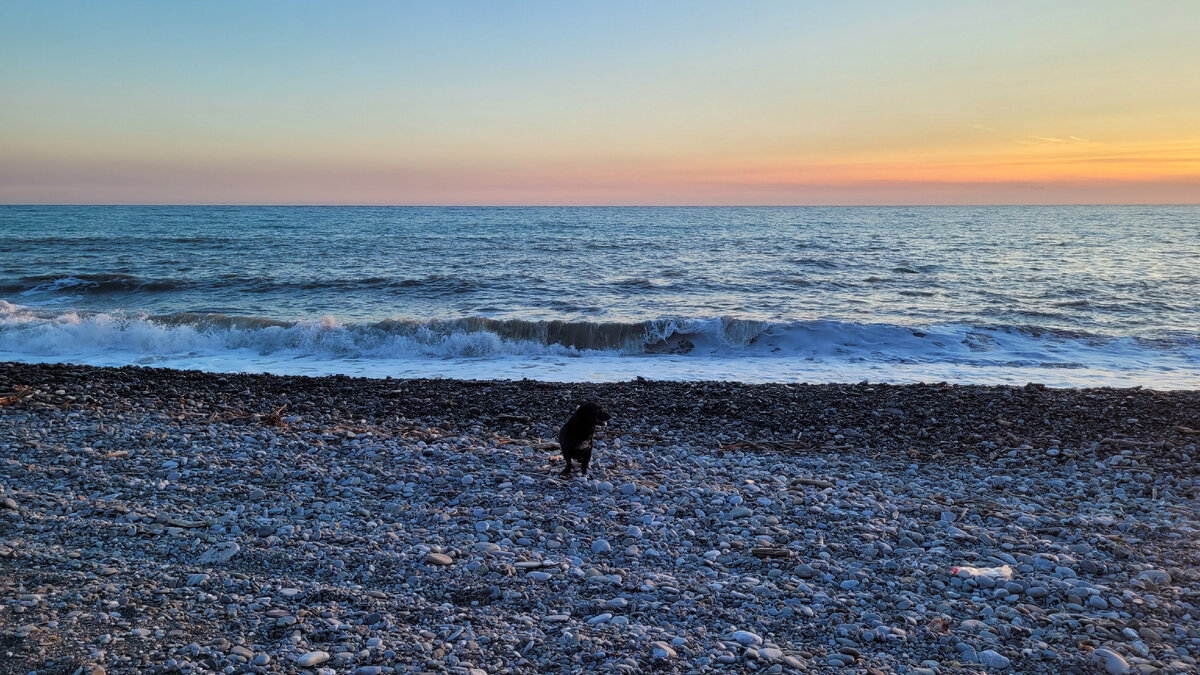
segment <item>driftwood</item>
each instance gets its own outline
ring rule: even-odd
[[[1116,438],[1105,438],[1099,442],[1103,445],[1117,445],[1141,448],[1152,445],[1150,442],[1138,441],[1130,439]]]
[[[793,552],[788,549],[768,547],[754,547],[751,552],[754,557],[762,559],[769,558],[788,558],[793,556]]]
[[[288,404],[285,404],[262,418],[263,423],[269,426],[275,426],[282,427],[287,425],[282,418],[282,412],[286,409]]]
[[[399,432],[398,436],[406,440],[416,440],[430,442],[451,436],[450,432],[438,427],[431,427],[425,428],[411,427]],[[354,432],[359,434],[359,431]]]
[[[14,404],[27,397],[32,395],[33,391],[29,386],[23,385],[16,385],[11,393],[0,396],[0,406],[5,406]]]
[[[211,413],[207,420],[208,423],[221,422],[229,422],[229,421],[249,418],[252,415],[241,409],[218,404],[219,409]]]
[[[719,447],[722,450],[735,450],[748,448],[761,451],[780,450],[786,450],[795,451],[812,449],[811,445],[797,441],[754,441],[744,440],[726,444]]]
[[[1178,426],[1173,426],[1173,430],[1181,434],[1186,435],[1200,435],[1200,430],[1190,428],[1185,426],[1177,425]]]

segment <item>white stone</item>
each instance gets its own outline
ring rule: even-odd
[[[301,667],[309,667],[322,664],[331,658],[329,653],[324,651],[313,651],[302,655],[295,660],[296,664]]]
[[[763,641],[761,637],[751,632],[742,630],[739,630],[732,633],[731,638],[735,641],[741,644],[751,646],[756,646],[761,645]]]

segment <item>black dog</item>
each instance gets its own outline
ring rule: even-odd
[[[592,453],[592,438],[598,425],[611,419],[611,415],[606,412],[595,402],[587,402],[580,406],[561,429],[559,433],[559,443],[566,466],[561,475],[570,477],[573,460],[580,462],[582,475],[586,476]]]

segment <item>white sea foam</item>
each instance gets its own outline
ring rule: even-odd
[[[294,322],[213,315],[144,316],[115,313],[57,312],[0,301],[0,360],[118,365],[134,364],[225,372],[241,371],[320,375],[337,373],[369,376],[537,379],[563,381],[615,381],[637,377],[680,380],[722,379],[754,382],[917,381],[1020,384],[1032,380],[1058,386],[1144,386],[1173,389],[1200,388],[1200,342],[1194,335],[1155,341],[1076,334],[1050,334],[1008,327],[931,326],[922,328],[832,321],[763,322],[724,318],[667,319],[630,324],[611,324],[454,319],[347,324],[331,318]]]

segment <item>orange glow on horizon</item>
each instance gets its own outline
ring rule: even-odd
[[[1165,146],[1130,144],[1116,145],[1080,144],[1065,152],[1058,147],[1036,146],[1018,146],[1010,150],[987,153],[968,149],[958,152],[928,152],[916,156],[868,155],[811,162],[774,159],[766,161],[747,160],[715,164],[703,164],[678,168],[677,175],[682,179],[743,184],[810,184],[847,185],[890,181],[946,183],[1049,182],[1134,182],[1200,180],[1200,141]]]

